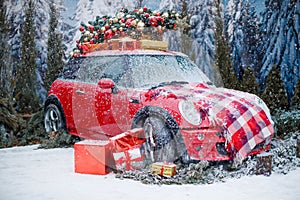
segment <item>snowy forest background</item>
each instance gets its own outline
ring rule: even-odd
[[[0,2],[0,103],[0,147],[40,142],[40,138],[45,138],[43,123],[43,103],[46,99],[47,91],[60,72],[70,53],[76,45],[75,40],[80,37],[79,24],[94,20],[96,16],[113,15],[123,6],[129,9],[145,6],[153,10],[174,10],[180,14],[182,19],[178,23],[178,30],[164,32],[163,39],[169,42],[169,49],[185,53],[199,66],[215,85],[230,88],[241,90],[259,95],[267,104],[271,110],[277,129],[277,135],[281,137],[287,136],[289,132],[297,132],[300,128],[300,27],[300,0],[163,0],[62,0],[5,0]]]

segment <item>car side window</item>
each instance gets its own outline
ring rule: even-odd
[[[114,56],[112,57],[107,57],[107,66],[103,71],[101,78],[109,78],[113,80],[118,85],[121,79],[127,71],[128,67],[125,57],[126,56],[117,56],[119,57]]]
[[[83,60],[82,58],[71,58],[68,62],[64,67],[60,75],[60,78],[65,79],[74,79],[78,76],[78,72],[81,64]]]
[[[119,56],[94,56],[92,57],[87,57],[81,64],[81,66],[77,77],[76,80],[89,83],[96,83],[102,78],[110,78],[115,81],[117,80],[119,69],[121,65],[122,67],[122,58]]]

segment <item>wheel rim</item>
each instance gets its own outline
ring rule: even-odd
[[[56,107],[57,106],[52,106],[48,108],[45,115],[45,128],[47,132],[58,131],[61,127],[62,122],[61,119],[61,115],[59,111]]]
[[[154,162],[155,161],[154,154],[155,147],[156,147],[154,135],[154,128],[152,124],[148,123],[146,123],[144,127],[144,129],[146,140],[145,147],[146,153],[149,153],[150,160]]]

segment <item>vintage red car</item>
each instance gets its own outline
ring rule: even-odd
[[[273,125],[268,108],[260,98],[252,94],[228,89],[215,87],[198,67],[190,61],[186,55],[177,52],[153,50],[132,50],[128,51],[112,50],[105,50],[92,52],[82,56],[71,58],[63,70],[60,76],[52,85],[45,103],[45,127],[48,132],[66,129],[69,133],[83,138],[96,139],[107,139],[130,129],[143,126],[146,139],[143,149],[147,157],[154,161],[173,161],[179,158],[183,160],[208,160],[212,161],[225,160],[231,160],[240,161],[249,155],[256,154],[264,150],[268,150],[273,132]]]

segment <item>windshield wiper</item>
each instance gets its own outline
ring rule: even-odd
[[[157,85],[150,88],[151,89],[155,89],[159,87],[162,87],[167,85],[182,84],[187,84],[190,82],[184,81],[170,81],[168,82],[162,82]]]

